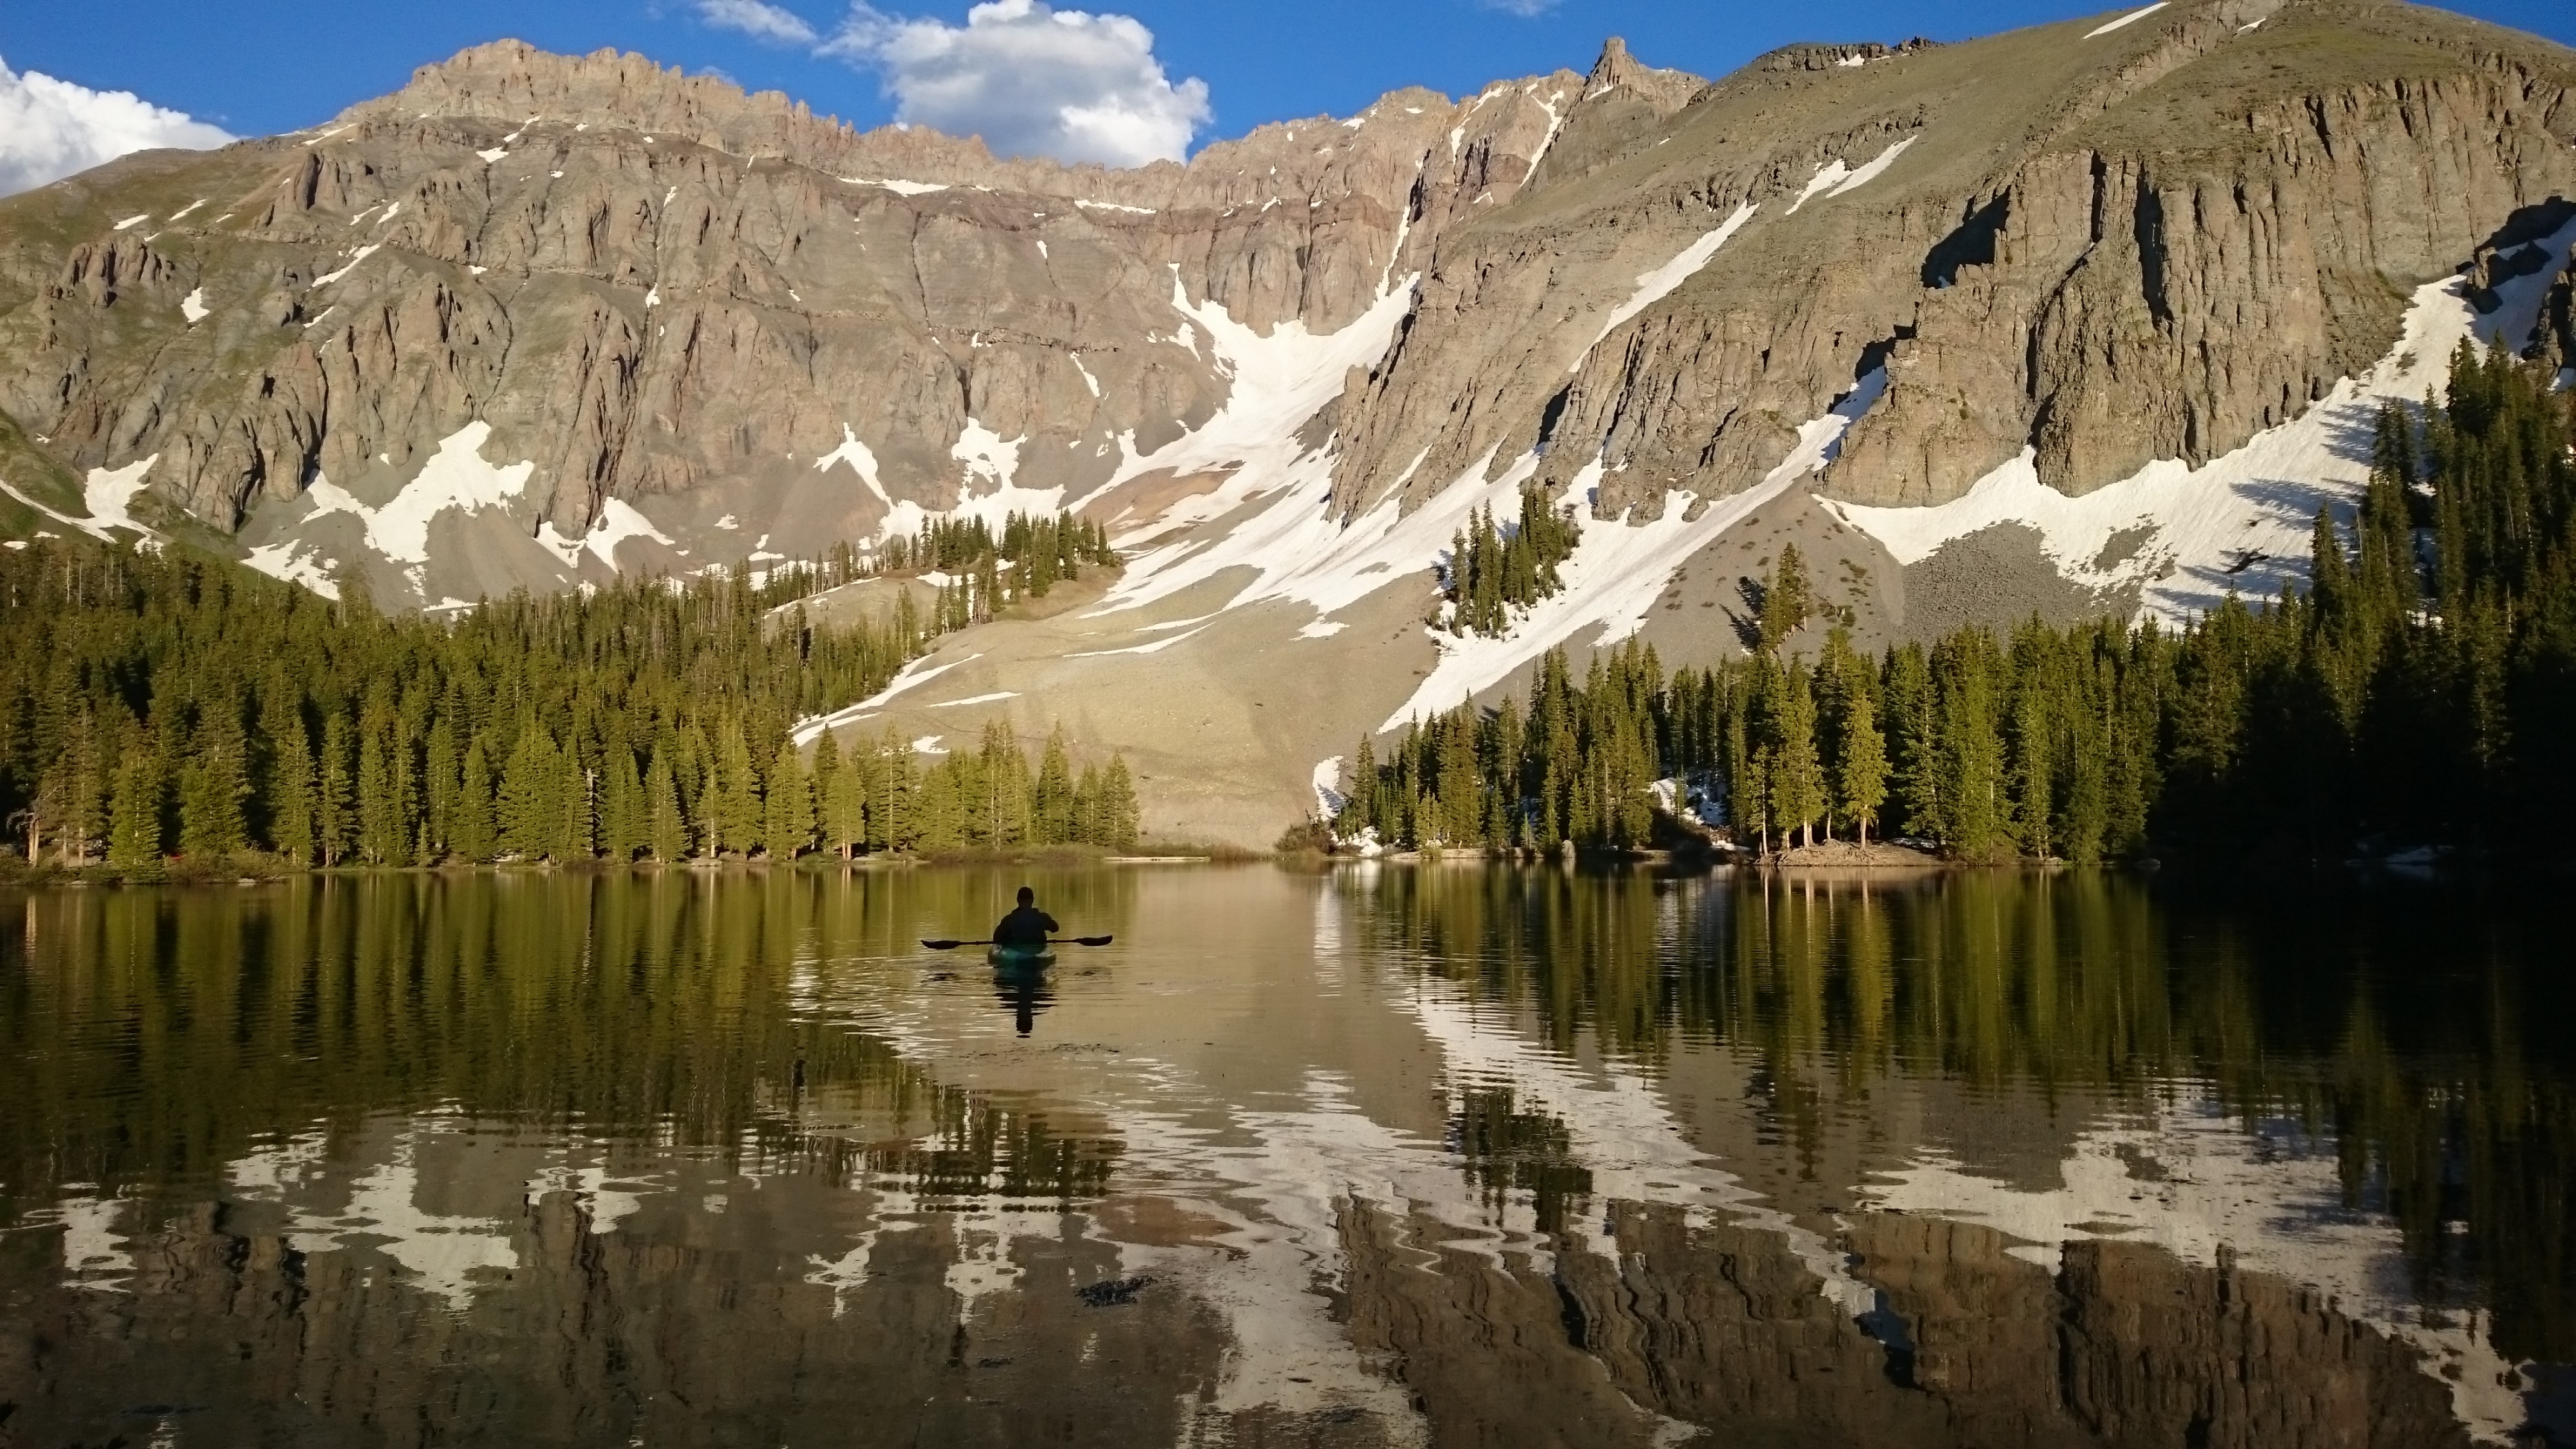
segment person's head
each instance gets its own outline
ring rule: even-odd
[[[1023,907],[1033,906],[1034,901],[1034,892],[1032,888],[1027,886],[1023,886],[1018,889],[1017,896],[1017,903]]]

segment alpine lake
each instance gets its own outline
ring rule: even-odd
[[[216,888],[62,889],[0,897],[0,1446],[746,1445],[2419,1446],[2576,1444],[2576,982],[2553,889],[2380,880],[2234,886],[2117,872],[1693,873],[1433,864],[357,875]],[[983,935],[1025,882],[1070,934],[1116,936],[1029,973],[919,940]]]

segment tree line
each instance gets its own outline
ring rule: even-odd
[[[998,537],[983,519],[931,519],[919,533],[889,538],[877,558],[884,573],[940,573],[933,617],[941,629],[957,629],[990,620],[1008,602],[1046,597],[1056,582],[1078,581],[1084,567],[1114,567],[1119,561],[1102,524],[1067,513],[1032,517],[1012,512]]]
[[[1763,591],[1760,645],[1745,658],[1666,674],[1652,647],[1632,642],[1595,659],[1578,681],[1560,653],[1545,658],[1529,701],[1465,707],[1410,725],[1382,761],[1361,741],[1337,832],[1405,846],[1634,848],[1650,842],[1660,804],[1707,800],[1739,845],[1766,850],[1838,837],[1907,836],[1968,860],[2020,856],[2095,861],[2176,848],[2318,854],[2372,844],[2441,843],[2490,852],[2546,842],[2576,809],[2576,416],[2545,370],[2464,345],[2453,359],[2444,403],[2379,414],[2369,487],[2348,527],[2322,509],[2313,524],[2311,586],[2253,606],[2235,598],[2179,630],[2104,620],[2060,629],[2035,620],[2005,631],[1973,626],[1864,659],[1837,622],[1820,621],[1795,551],[1785,549]],[[1829,624],[1812,656],[1789,646]]]
[[[808,589],[867,571],[851,559],[728,578],[629,580],[589,595],[494,600],[449,620],[377,615],[358,588],[336,603],[215,559],[41,539],[0,553],[0,807],[31,861],[150,875],[172,856],[205,863],[257,852],[289,866],[712,858],[1073,843],[1131,846],[1137,811],[1123,759],[1075,771],[1059,735],[1034,766],[1008,733],[988,734],[980,750],[923,767],[901,740],[800,755],[795,724],[880,691],[938,630],[901,599],[889,623],[817,627],[798,602]]]
[[[1518,522],[1510,528],[1499,527],[1490,507],[1474,510],[1465,526],[1456,533],[1443,579],[1443,596],[1449,605],[1448,626],[1453,633],[1499,636],[1509,631],[1512,609],[1524,609],[1562,589],[1557,566],[1570,556],[1580,533],[1570,505],[1561,509],[1550,506],[1543,487],[1529,482],[1520,489]]]

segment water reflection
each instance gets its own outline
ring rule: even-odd
[[[0,969],[0,1442],[1139,1443],[1567,1443],[2427,1445],[2576,1431],[2565,1382],[2576,1281],[2566,981],[2521,903],[2429,895],[2218,899],[2104,874],[1803,881],[1372,866],[1338,872],[1068,870],[1034,883],[1121,944],[1028,978],[926,958],[913,943],[995,915],[1022,877],[975,872],[350,879],[235,890],[57,893],[22,900]]]
[[[1049,984],[1050,971],[1042,966],[1011,964],[997,964],[992,972],[995,995],[1002,1005],[1013,1014],[1017,1035],[1024,1038],[1032,1034],[1036,1016],[1054,1002],[1054,996]]]

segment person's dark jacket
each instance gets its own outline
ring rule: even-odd
[[[1017,907],[1000,921],[993,930],[992,939],[996,944],[1010,946],[1041,946],[1047,943],[1049,936],[1060,929],[1056,921],[1032,905]]]

